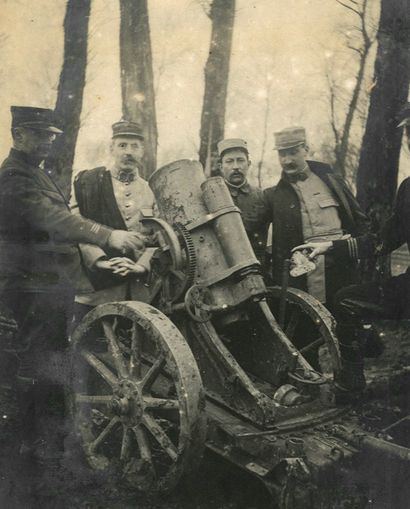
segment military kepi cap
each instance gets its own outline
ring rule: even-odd
[[[295,147],[300,145],[306,143],[306,133],[305,128],[296,126],[297,127],[289,127],[282,130],[274,133],[275,146],[274,147],[275,150],[282,150]]]
[[[135,122],[126,120],[121,120],[112,125],[112,133],[113,131],[112,138],[122,136],[126,136],[137,137],[143,140],[144,138],[143,131],[141,125]]]
[[[245,140],[236,138],[231,138],[233,139],[226,139],[219,141],[217,145],[218,155],[221,156],[226,150],[237,149],[245,150],[248,154],[248,150],[247,143]]]
[[[47,131],[56,134],[62,134],[63,131],[56,126],[55,114],[53,110],[43,108],[20,106],[11,106],[12,124],[12,128],[23,127],[34,129]]]
[[[400,111],[397,117],[398,123],[397,127],[402,127],[405,125],[409,125],[410,123],[410,102],[407,102]]]

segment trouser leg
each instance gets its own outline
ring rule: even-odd
[[[335,381],[338,388],[346,391],[361,392],[365,389],[366,383],[364,372],[364,363],[363,348],[360,340],[357,335],[356,328],[351,326],[338,325],[336,330],[339,343],[341,362],[341,369]]]
[[[360,330],[363,317],[368,314],[373,305],[377,307],[380,299],[378,286],[372,283],[363,285],[352,285],[337,292],[334,303],[334,312],[337,322],[336,330],[339,343],[341,359],[341,369],[336,381],[336,384],[339,389],[356,393],[362,392],[365,388],[366,383],[364,375],[364,355],[363,342],[360,334]]]
[[[62,443],[62,434],[65,426],[64,409],[63,385],[66,381],[64,367],[67,344],[67,324],[72,312],[71,307],[72,296],[70,292],[59,291],[55,292],[37,294],[20,293],[12,296],[13,309],[19,330],[16,344],[20,366],[17,375],[17,381],[19,394],[20,432],[21,443],[29,445],[42,440],[48,443],[57,443],[60,434]]]
[[[361,285],[356,285],[345,288],[336,293],[334,304],[334,312],[337,323],[337,334],[339,341],[342,364],[342,368],[338,382],[339,386],[352,391],[365,389],[365,381],[363,372],[364,366],[363,357],[375,357],[383,351],[384,346],[379,335],[372,325],[373,321],[379,319],[398,319],[405,313],[406,305],[405,295],[408,290],[408,280],[406,276],[402,275],[380,283],[369,283]]]
[[[94,306],[89,305],[76,302],[74,302],[73,309],[73,315],[72,320],[70,326],[70,336],[71,336],[86,314],[93,309],[94,309]]]

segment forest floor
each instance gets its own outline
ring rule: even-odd
[[[12,388],[4,384],[0,386],[0,444],[3,452],[0,458],[0,509],[158,509],[263,509],[268,507],[268,501],[264,492],[258,484],[243,473],[235,470],[207,452],[198,472],[190,481],[183,484],[172,494],[163,499],[138,495],[118,486],[111,479],[103,479],[90,472],[83,463],[66,456],[63,460],[50,461],[47,468],[31,467],[22,461],[18,453],[19,444],[16,442],[17,408],[16,396]],[[382,325],[381,330],[386,348],[380,358],[366,362],[366,375],[369,385],[369,398],[383,406],[394,407],[410,415],[410,327],[391,323]],[[385,501],[368,506],[377,509],[402,509],[395,505],[390,505],[387,497]]]

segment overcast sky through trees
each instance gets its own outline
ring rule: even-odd
[[[273,175],[279,172],[276,156],[272,151],[273,131],[292,124],[303,124],[308,130],[313,155],[319,156],[321,144],[332,139],[329,125],[325,69],[330,63],[342,87],[348,92],[356,70],[353,59],[344,46],[344,34],[354,19],[350,14],[333,0],[237,0],[237,11],[235,23],[225,131],[227,136],[243,137],[248,140],[255,168],[260,155],[268,82],[273,80],[268,123],[269,133],[265,165],[268,171],[263,180],[264,187],[273,182]],[[203,71],[209,47],[210,23],[199,0],[149,0],[159,133],[158,165],[164,164],[178,158],[198,158],[199,128],[204,84]],[[54,107],[56,89],[62,61],[65,0],[0,0],[1,15],[0,24],[0,56],[3,62],[3,71],[0,75],[2,106],[0,110],[0,157],[4,158],[10,145],[10,122],[9,105],[14,104]],[[90,24],[89,60],[82,118],[75,161],[75,170],[106,164],[111,124],[121,117],[121,99],[119,75],[119,6],[117,0],[93,0]],[[409,156],[403,149],[401,178],[410,172]],[[368,64],[366,86],[371,86],[374,54]],[[371,0],[377,13],[379,0]]]

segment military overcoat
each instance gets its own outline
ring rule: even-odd
[[[81,258],[77,242],[87,242],[105,246],[111,233],[112,229],[77,215],[72,214],[64,197],[49,175],[41,168],[33,163],[25,153],[13,149],[3,163],[0,170],[0,286],[3,296],[8,290],[28,292],[46,292],[59,285],[74,285],[82,289],[91,287],[82,269]]]
[[[302,220],[300,201],[296,192],[289,182],[282,178],[275,187],[268,188],[264,192],[265,201],[268,208],[272,225],[272,276],[274,284],[281,284],[284,261],[290,257],[292,248],[304,243]],[[328,186],[337,204],[343,232],[352,236],[363,235],[369,231],[369,221],[346,184],[342,178],[335,174],[329,165],[315,161],[308,161],[309,168],[315,174]],[[331,252],[325,257],[326,277],[326,294],[331,295],[339,288],[348,284],[357,282],[359,278],[356,262],[349,260],[345,257],[335,257]],[[307,280],[305,275],[289,280],[290,286],[307,291]]]

